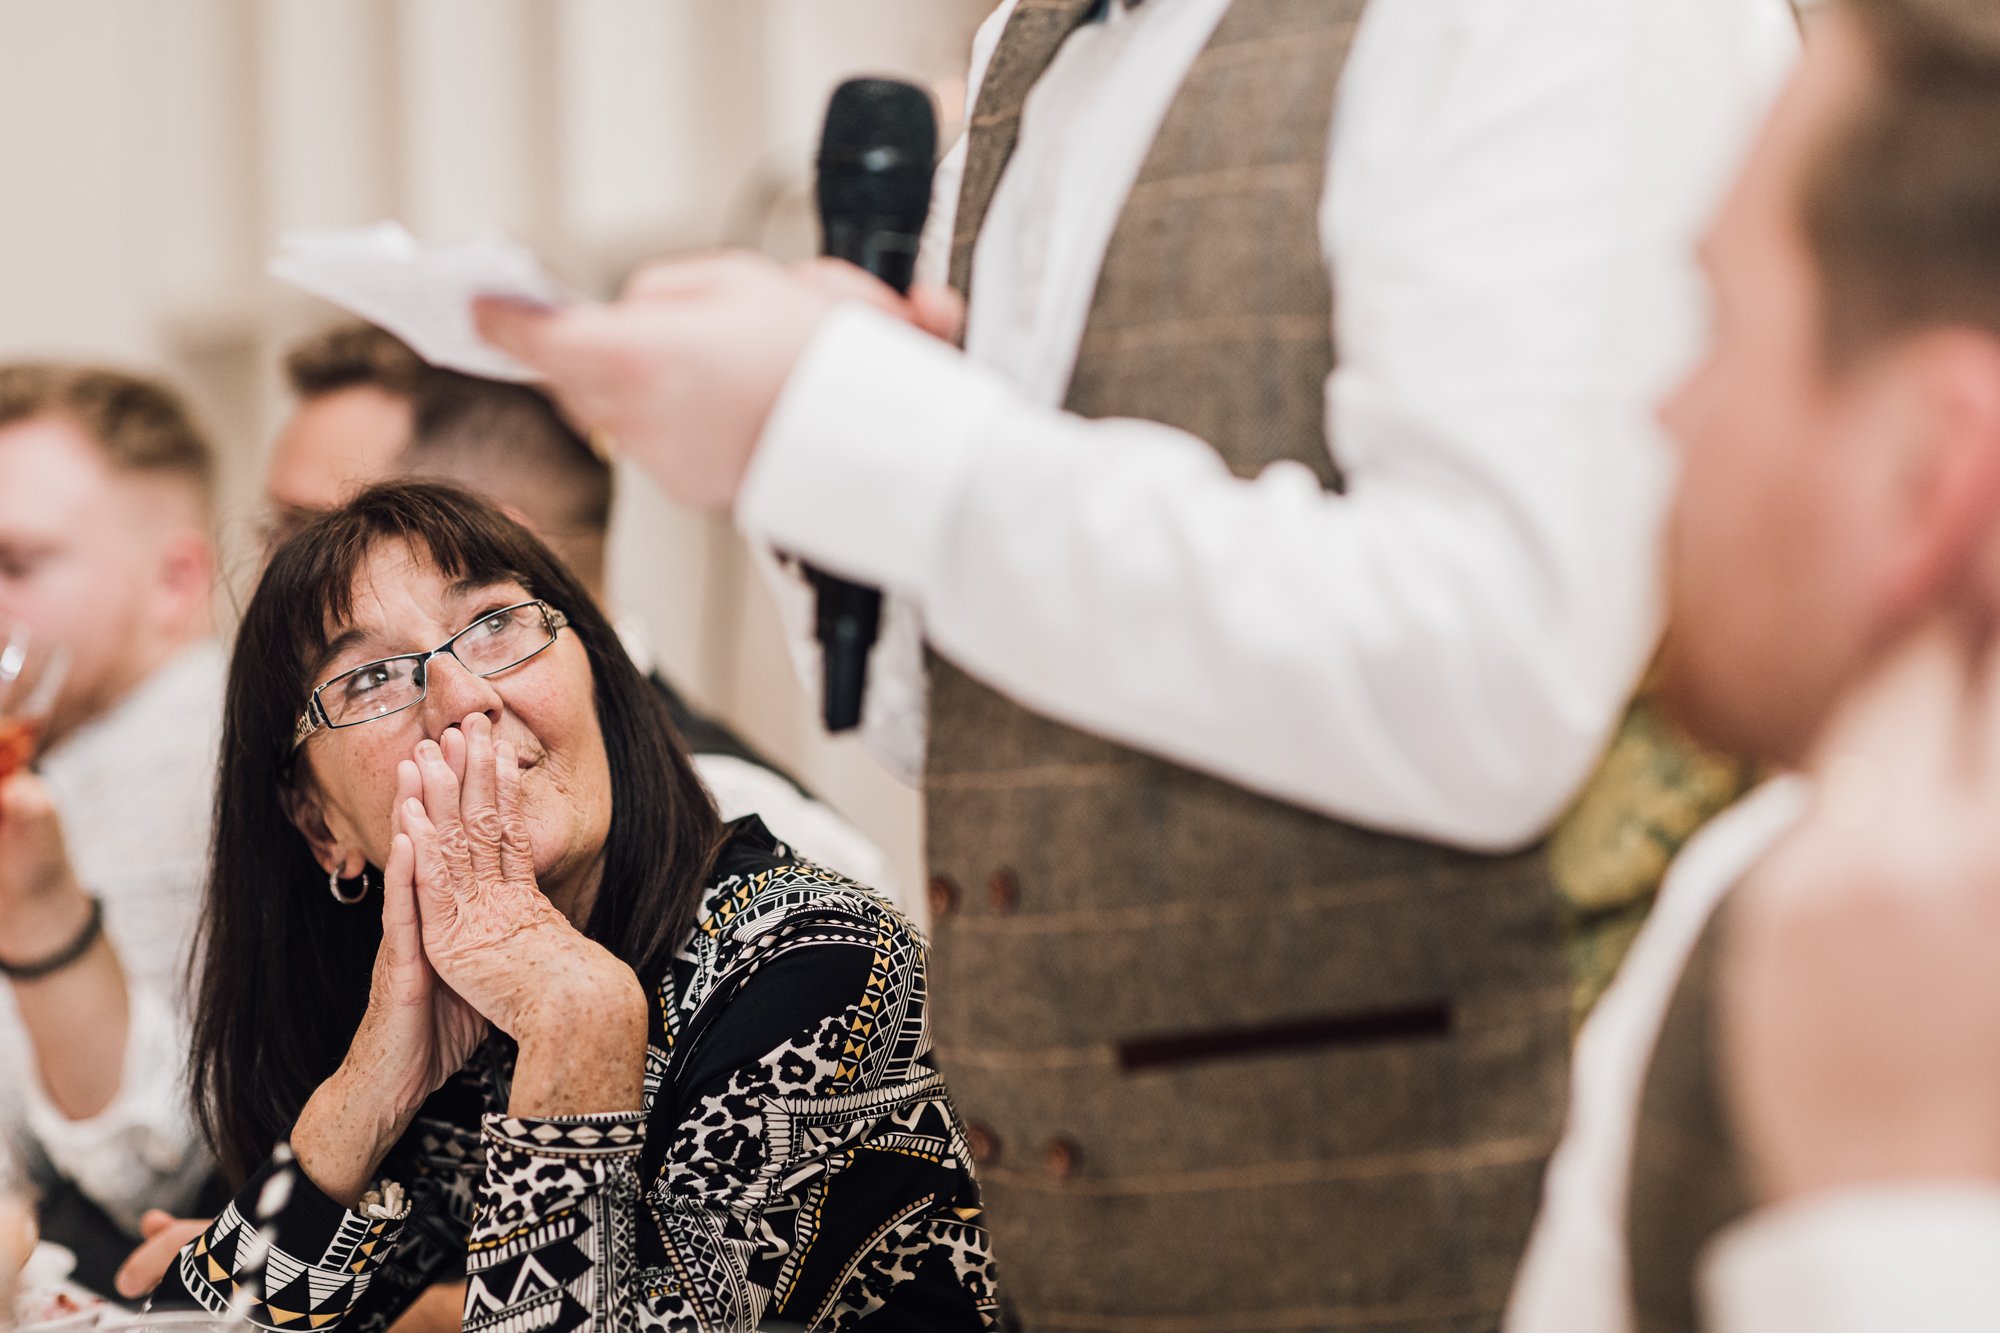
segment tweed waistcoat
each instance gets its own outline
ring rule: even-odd
[[[1696,1281],[1700,1257],[1711,1239],[1752,1210],[1752,1195],[1733,1138],[1716,1065],[1718,1047],[1714,1027],[1718,960],[1727,926],[1727,912],[1719,909],[1694,951],[1667,1012],[1643,1086],[1634,1141],[1627,1216],[1630,1291],[1638,1333],[1693,1333],[1701,1327]]]
[[[1558,1132],[1567,1067],[1569,986],[1546,853],[1486,859],[1344,825],[1037,717],[934,657],[926,802],[935,912],[933,970],[939,1055],[970,1124],[1004,1289],[1024,1327],[1110,1330],[1389,1326],[1412,1333],[1482,1333],[1495,1327],[1536,1206],[1541,1171]],[[1189,74],[1144,164],[1104,259],[1066,406],[1084,417],[1134,416],[1165,422],[1208,440],[1239,476],[1291,458],[1338,485],[1323,428],[1323,386],[1334,364],[1329,281],[1317,232],[1335,90],[1364,0],[1236,0]],[[1092,0],[1024,0],[1003,36],[975,106],[953,268],[960,288],[1029,91]]]

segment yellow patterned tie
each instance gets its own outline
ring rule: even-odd
[[[1573,1022],[1580,1024],[1611,981],[1654,902],[1667,868],[1689,838],[1706,822],[1745,793],[1758,776],[1754,765],[1704,749],[1665,714],[1650,681],[1634,702],[1593,777],[1557,826],[1550,842],[1550,868],[1559,893],[1571,965]]]

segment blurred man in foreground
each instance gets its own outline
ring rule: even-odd
[[[177,397],[158,384],[113,371],[54,365],[0,366],[0,612],[68,650],[70,669],[44,733],[40,763],[0,783],[0,997],[0,1123],[22,1168],[44,1192],[45,1230],[80,1250],[82,1278],[102,1287],[143,1207],[187,1207],[204,1171],[181,1090],[181,1008],[187,952],[204,876],[224,661],[212,634],[211,452]]]
[[[1684,477],[1674,520],[1669,674],[1682,714],[1707,737],[1808,776],[1773,783],[1719,822],[1682,856],[1639,943],[1581,1039],[1569,1134],[1551,1173],[1547,1207],[1509,1318],[1515,1333],[1943,1329],[2000,1327],[2000,1018],[1991,963],[2000,944],[2000,796],[1992,644],[2000,598],[2000,171],[2000,13],[1986,0],[1845,0],[1827,18],[1706,246],[1717,314],[1712,352],[1664,413],[1684,447]]]

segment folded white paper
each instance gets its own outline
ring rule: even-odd
[[[357,229],[290,233],[281,238],[281,251],[267,266],[273,276],[319,296],[395,334],[431,364],[488,378],[525,382],[539,378],[533,370],[480,339],[473,324],[472,303],[480,296],[503,296],[554,307],[574,300],[574,295],[544,270],[532,253],[497,232],[448,244],[418,242],[400,223],[387,221]]]

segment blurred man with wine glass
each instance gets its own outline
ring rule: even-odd
[[[0,1112],[0,1171],[39,1191],[45,1231],[80,1250],[80,1276],[103,1285],[143,1207],[186,1207],[205,1172],[181,1092],[182,987],[206,854],[224,657],[212,634],[212,456],[179,397],[157,382],[84,365],[0,365],[0,619],[65,652],[67,672],[37,728],[35,765],[0,778]]]

